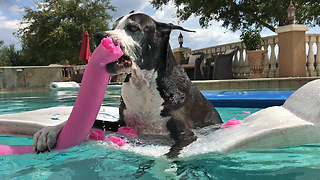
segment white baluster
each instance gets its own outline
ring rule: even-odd
[[[247,78],[249,77],[251,72],[250,65],[247,54],[246,53],[244,64],[244,77]]]
[[[222,46],[221,49],[221,53],[225,53],[226,49],[227,51],[226,46]]]
[[[316,40],[316,37],[312,36],[310,36],[309,38],[308,47],[309,45],[308,58],[307,60],[308,64],[308,70],[310,77],[315,77],[316,75],[314,64],[315,61],[313,49],[313,45]]]
[[[316,43],[317,47],[316,62],[317,64],[316,68],[317,72],[317,76],[320,76],[320,36],[318,36],[317,39]]]
[[[270,63],[271,67],[270,70],[269,77],[273,78],[276,77],[276,69],[277,71],[276,64],[277,59],[276,61],[275,48],[275,38],[271,38],[273,39],[269,39],[270,41],[269,43],[271,48]]]
[[[216,49],[216,53],[219,54],[221,53],[221,47],[217,47]]]
[[[232,61],[232,71],[234,75],[235,78],[237,78],[237,69],[238,55],[238,50],[237,50],[234,55],[234,57]]]
[[[269,63],[270,59],[269,61],[269,55],[267,54],[266,58],[263,65],[264,65],[263,73],[262,77],[268,77],[269,71]],[[264,50],[268,50],[268,46],[269,46],[267,43],[263,45],[264,49]]]
[[[309,77],[310,76],[307,65],[308,60],[307,62],[308,58],[307,53],[305,57],[306,61],[305,59],[306,63],[306,77]],[[307,43],[306,48],[309,42],[309,37],[307,34],[305,37],[306,41],[306,45]]]
[[[238,65],[239,69],[239,77],[242,78],[244,77],[244,60],[245,62],[243,55],[244,57],[244,53],[243,53],[245,49],[242,49],[240,52],[240,57]]]
[[[276,68],[275,77],[278,78],[279,76],[279,46],[278,49],[278,54],[275,53],[276,63]],[[274,52],[276,52],[276,48],[278,45],[278,37],[275,37],[274,40],[275,45]]]
[[[240,60],[242,56],[243,58],[243,53],[244,49],[242,45],[240,43],[239,48],[239,49],[237,53],[238,55],[239,53],[239,59],[237,56],[237,60],[234,62],[235,70],[235,74],[238,79],[240,76]]]

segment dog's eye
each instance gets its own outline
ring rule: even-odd
[[[134,32],[138,30],[139,29],[138,26],[132,25],[130,26],[130,30]]]

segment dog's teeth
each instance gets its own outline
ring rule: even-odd
[[[116,39],[112,39],[114,45],[117,46],[119,44],[117,40]]]

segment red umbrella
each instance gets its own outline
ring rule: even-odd
[[[91,56],[89,41],[89,36],[87,31],[84,31],[83,36],[81,48],[79,56],[79,59],[85,61],[83,62],[88,62],[88,61]]]

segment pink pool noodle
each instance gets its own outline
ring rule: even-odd
[[[118,133],[123,134],[129,136],[136,137],[137,135],[136,131],[130,127],[128,126],[125,126],[118,128]]]
[[[86,67],[76,101],[69,118],[66,123],[59,135],[57,139],[57,143],[54,149],[64,149],[79,145],[84,141],[90,131],[101,106],[109,80],[110,76],[106,69],[106,64],[110,63],[115,61],[122,56],[122,52],[119,45],[115,46],[110,38],[104,38],[99,46],[95,50],[90,59]],[[0,155],[13,154],[18,154],[33,153],[33,145],[16,145],[12,146],[8,145],[0,145]]]
[[[120,138],[117,138],[113,136],[109,136],[108,139],[111,140],[111,141],[119,146],[123,146],[127,143],[125,141]]]
[[[20,155],[28,153],[32,153],[33,151],[33,146],[31,145],[0,145],[0,155],[16,154]]]
[[[221,125],[222,128],[226,128],[231,126],[238,125],[240,122],[240,120],[237,120],[234,118],[227,121],[227,122]]]
[[[89,138],[91,140],[97,141],[101,141],[105,140],[105,136],[103,131],[99,129],[96,129],[94,130],[90,133]]]
[[[86,67],[77,98],[73,109],[68,120],[59,135],[55,149],[64,149],[72,147],[78,145],[80,145],[87,136],[92,127],[101,106],[103,100],[110,76],[110,75],[106,70],[106,64],[110,63],[117,60],[123,54],[119,46],[114,46],[112,40],[109,38],[104,38],[99,46],[95,50]]]

